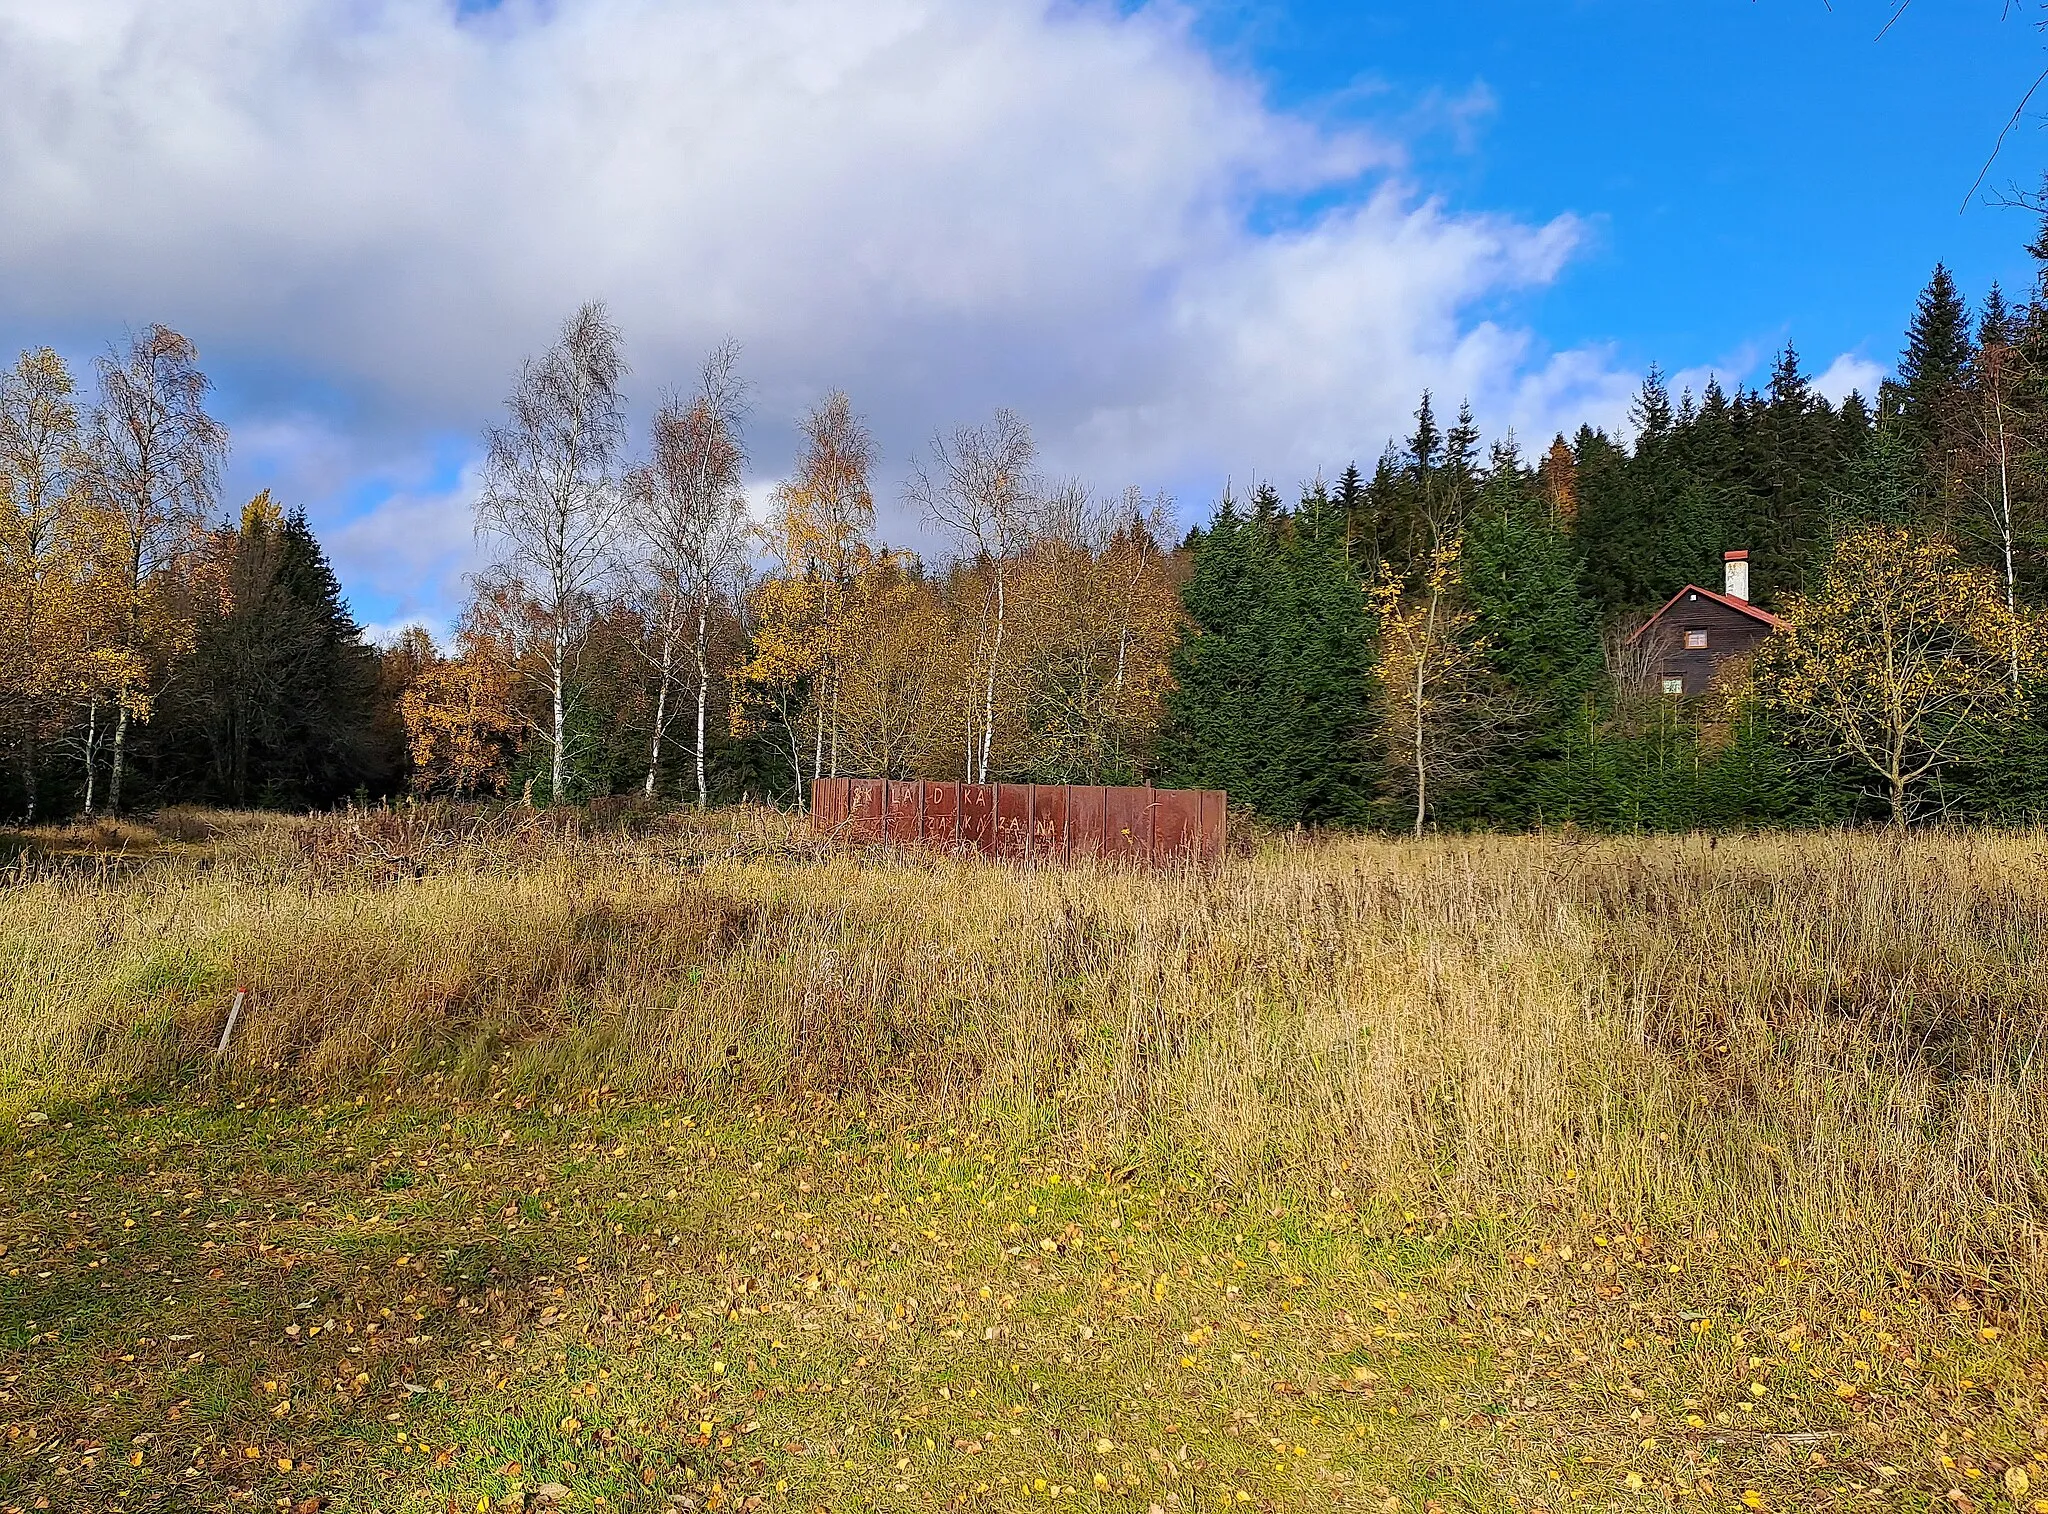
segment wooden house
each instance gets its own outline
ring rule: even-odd
[[[1724,553],[1724,590],[1718,592],[1690,583],[1676,593],[1632,635],[1631,644],[1643,650],[1664,695],[1687,697],[1705,693],[1726,660],[1752,650],[1782,624],[1776,617],[1749,603],[1748,556],[1746,549]]]

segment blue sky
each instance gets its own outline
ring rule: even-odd
[[[755,386],[749,440],[758,491],[787,468],[797,415],[833,386],[847,390],[878,436],[881,521],[891,540],[948,550],[902,503],[901,480],[933,433],[1011,405],[1035,427],[1047,473],[1171,494],[1193,520],[1227,482],[1294,482],[1375,455],[1427,386],[1533,443],[1583,419],[1616,427],[1651,360],[1682,382],[1755,378],[1788,338],[1834,391],[1878,378],[1934,260],[1947,259],[1974,299],[1994,276],[2024,288],[2029,215],[1962,202],[1999,129],[2048,57],[2031,5],[2002,20],[1999,0],[1916,0],[1880,42],[1893,0],[1492,0],[1364,5],[1208,0],[1190,5],[1028,0],[333,0],[0,0],[0,350],[48,341],[81,362],[127,327],[163,319],[197,340],[236,438],[225,506],[264,486],[309,509],[360,615],[384,632],[410,618],[446,629],[480,554],[469,523],[478,440],[517,368],[584,298],[606,298],[626,333],[638,414],[730,335]],[[2035,120],[2013,133],[1988,185],[2032,184],[2048,158]]]
[[[1917,0],[1884,32],[1897,0],[1542,0],[1362,5],[1251,0],[1208,7],[1206,31],[1268,78],[1276,101],[1296,108],[1425,122],[1410,138],[1417,178],[1455,202],[1540,219],[1573,212],[1594,223],[1588,245],[1551,287],[1521,309],[1558,346],[1609,341],[1634,361],[1675,369],[1729,361],[1790,338],[1811,361],[1851,350],[1890,364],[1912,301],[1936,261],[1945,260],[1975,298],[1996,278],[2023,292],[2033,274],[2022,249],[2034,230],[2030,213],[1986,205],[1969,187],[2047,59],[2031,5],[2003,14],[1998,0]],[[2038,113],[2048,105],[2046,89],[2001,150],[1984,189],[2033,188],[2047,162]]]

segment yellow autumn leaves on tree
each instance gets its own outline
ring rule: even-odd
[[[1909,821],[1927,782],[1989,728],[2020,713],[2043,660],[2042,627],[2037,615],[2012,609],[1995,574],[1965,563],[1952,543],[1902,527],[1869,525],[1839,537],[1813,591],[1782,606],[1782,629],[1762,646],[1755,665],[1756,688],[1768,707],[1824,754],[1846,757],[1878,782],[1896,825]]]
[[[1132,492],[1104,502],[1073,486],[1048,487],[1028,473],[1029,437],[1015,417],[939,440],[925,490],[935,522],[957,519],[962,555],[943,575],[873,541],[872,444],[842,395],[834,394],[805,421],[806,447],[792,480],[780,487],[764,537],[776,567],[746,598],[750,653],[735,674],[734,725],[738,732],[773,732],[798,780],[854,772],[887,776],[1047,773],[1094,781],[1135,770],[1161,718],[1167,661],[1179,624],[1179,566],[1160,543],[1168,525],[1163,505]]]
[[[1463,591],[1461,539],[1454,534],[1438,536],[1418,583],[1406,585],[1384,565],[1368,593],[1378,626],[1377,714],[1394,788],[1412,803],[1412,836],[1423,836],[1435,785],[1470,778],[1520,715],[1518,702],[1491,668],[1489,647]]]
[[[98,361],[99,401],[82,415],[69,369],[48,347],[25,352],[0,378],[0,721],[16,753],[30,816],[36,814],[39,769],[52,746],[82,764],[84,809],[119,806],[129,723],[149,718],[161,669],[189,642],[191,587],[183,578],[196,565],[226,433],[203,409],[208,386],[189,340],[164,326],[150,326]]]

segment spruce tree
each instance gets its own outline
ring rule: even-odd
[[[206,548],[223,593],[198,593],[193,608],[195,638],[188,664],[171,684],[151,735],[150,775],[160,791],[232,805],[327,805],[359,789],[381,791],[395,781],[399,753],[392,748],[390,725],[378,709],[379,661],[349,613],[338,580],[302,511],[281,512],[266,491],[250,502],[237,525],[213,533]]]
[[[1758,508],[1742,534],[1748,539],[1726,541],[1724,547],[1745,547],[1752,552],[1753,594],[1760,599],[1798,590],[1826,551],[1829,496],[1841,479],[1840,441],[1832,407],[1812,391],[1795,350],[1789,343],[1777,358],[1763,403],[1753,410],[1753,484]]]
[[[1653,601],[1661,577],[1646,513],[1639,506],[1627,453],[1603,432],[1582,425],[1572,444],[1571,472],[1576,501],[1575,534],[1585,561],[1585,579],[1589,592],[1611,613],[1619,613]]]
[[[1571,731],[1583,707],[1598,694],[1604,673],[1598,608],[1581,588],[1583,565],[1573,538],[1520,473],[1497,470],[1484,488],[1464,539],[1462,583],[1493,672],[1515,689],[1525,707],[1516,737],[1491,765],[1485,781],[1468,797],[1472,819],[1498,823],[1525,823],[1539,816],[1543,772],[1563,759]]]
[[[1979,312],[1975,341],[1976,348],[1980,350],[1987,347],[2011,345],[2019,336],[2019,313],[2011,309],[2004,297],[1999,283],[1994,280],[1990,286]]]
[[[1367,812],[1371,776],[1367,759],[1371,665],[1370,631],[1361,583],[1345,556],[1346,519],[1318,488],[1306,492],[1301,508],[1290,516],[1270,487],[1260,487],[1246,516],[1227,498],[1197,544],[1181,600],[1190,626],[1172,657],[1174,680],[1159,748],[1162,778],[1178,786],[1223,788],[1238,803],[1271,820],[1314,824],[1359,822]]]
[[[1952,414],[1961,393],[1972,352],[1969,312],[1951,274],[1943,264],[1937,264],[1928,284],[1918,298],[1895,379],[1882,387],[1881,410],[1897,420],[1929,473],[1931,494],[1938,495],[1948,470],[1944,454]]]
[[[1463,400],[1460,405],[1455,423],[1445,436],[1443,471],[1454,476],[1461,486],[1470,487],[1475,481],[1479,432],[1469,400]]]
[[[1414,417],[1416,425],[1408,444],[1407,452],[1409,464],[1418,472],[1426,475],[1440,465],[1442,460],[1443,436],[1434,416],[1432,392],[1424,390]]]
[[[1379,558],[1373,544],[1374,533],[1368,516],[1371,508],[1370,496],[1357,466],[1354,462],[1347,465],[1338,482],[1333,502],[1342,513],[1344,524],[1344,550],[1346,561],[1362,571],[1369,571]]]

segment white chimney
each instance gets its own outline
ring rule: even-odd
[[[1725,591],[1727,597],[1745,602],[1749,600],[1749,554],[1747,550],[1731,550],[1724,553]]]

